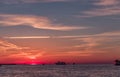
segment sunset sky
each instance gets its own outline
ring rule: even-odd
[[[81,63],[111,63],[116,59],[120,59],[120,0],[0,0],[0,63],[53,63],[57,61],[64,61],[68,63],[74,63],[72,62]]]

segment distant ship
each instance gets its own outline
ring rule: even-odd
[[[59,65],[66,65],[66,63],[65,62],[61,62],[59,61],[54,64]]]
[[[120,60],[115,60],[115,64],[116,66],[120,66]]]

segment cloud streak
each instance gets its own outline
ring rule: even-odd
[[[10,39],[45,39],[56,38],[60,39],[58,38],[65,39],[78,39],[79,41],[79,38],[83,38],[96,37],[96,38],[99,37],[114,37],[118,36],[116,37],[120,36],[120,32],[118,31],[114,31],[116,32],[107,32],[98,34],[90,35],[73,35],[69,36],[71,35],[67,36],[68,35],[64,36],[11,36],[5,37],[3,38]]]
[[[15,4],[28,3],[42,3],[55,2],[65,2],[76,1],[74,0],[1,0],[0,3],[11,4]]]
[[[17,50],[27,49],[27,47],[21,47],[14,44],[10,43],[6,41],[0,40],[0,51],[5,51],[14,50],[18,51]]]
[[[98,6],[98,5],[101,6],[111,6],[119,4],[119,0],[99,0],[95,3],[94,4]]]
[[[14,39],[46,39],[51,37],[49,36],[20,36],[22,37],[18,36],[20,37],[5,37],[3,38]]]
[[[120,7],[119,9],[120,5],[120,1],[118,0],[97,0],[99,1],[95,1],[92,5],[96,6],[98,8],[94,8],[90,10],[84,11],[81,13],[83,15],[79,16],[78,14],[78,17],[94,17],[105,16],[118,15],[120,14]]]
[[[120,32],[118,31],[114,32],[109,32],[93,35],[89,36],[91,35],[81,38],[75,38],[75,40],[78,40],[83,42],[83,44],[76,45],[73,47],[77,48],[82,49],[86,52],[92,53],[92,52],[107,53],[114,53],[112,52],[116,51],[116,54],[119,50],[119,44],[120,40],[119,42],[120,36]]]
[[[36,59],[38,57],[43,56],[41,55],[45,52],[42,52],[39,50],[32,49],[28,47],[21,47],[16,45],[12,43],[6,42],[8,41],[2,40],[0,38],[0,57],[2,57],[3,61],[4,59],[4,57],[9,59],[10,58],[16,58],[17,61],[17,58],[23,58],[32,59]],[[0,60],[1,60],[2,59],[0,59]]]
[[[115,15],[119,15],[120,13],[120,8],[118,7],[106,7],[108,8],[103,8],[95,9],[87,11],[82,12],[83,14],[83,16],[78,16],[81,17],[92,17],[105,16]]]
[[[55,57],[61,56],[59,57],[68,56],[72,56],[87,57],[85,56],[89,57],[92,56],[90,57],[97,55],[101,56],[102,55],[107,55],[109,52],[109,56],[110,55],[114,53],[114,51],[116,51],[115,55],[118,51],[119,53],[119,47],[120,31],[116,31],[114,32],[107,32],[99,34],[89,35],[68,36],[56,36],[52,37],[53,38],[62,38],[67,40],[69,38],[73,41],[77,41],[78,43],[76,44],[75,42],[75,46],[73,43],[73,47],[69,46],[68,47],[68,48],[59,49],[59,51],[65,51],[63,52],[57,52],[57,50],[56,50],[53,52],[46,51],[46,52],[39,50],[41,49],[33,50],[31,49],[23,50],[23,52],[18,52],[20,51],[19,46],[15,45],[15,46],[19,47],[14,52],[10,53],[10,51],[5,54],[9,54],[9,58],[19,58],[34,59],[38,59],[40,57],[53,57],[57,56]],[[30,37],[25,37],[25,39],[35,38],[46,38],[44,35],[44,37],[42,36],[30,36],[32,37],[28,36]],[[23,37],[14,37],[14,38],[9,37],[7,38],[16,39],[24,39]],[[47,38],[51,38],[51,37],[47,36]],[[3,56],[2,49],[1,51],[1,52]],[[10,44],[12,44],[11,42]],[[14,47],[13,45],[12,47]]]
[[[31,26],[35,28],[42,29],[57,30],[64,31],[75,30],[79,29],[77,30],[82,29],[88,29],[88,27],[84,27],[80,26],[82,27],[77,26],[73,26],[60,24],[56,24],[51,21],[51,20],[46,17],[41,16],[27,15],[19,15],[5,14],[0,14],[0,24],[4,26],[13,26],[24,25]]]

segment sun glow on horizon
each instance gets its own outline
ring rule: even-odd
[[[29,56],[29,58],[33,60],[36,59],[36,56]]]

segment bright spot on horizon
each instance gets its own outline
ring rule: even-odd
[[[38,65],[36,63],[32,63],[29,65]]]
[[[36,59],[36,56],[29,56],[30,59]]]
[[[35,60],[39,55],[39,57],[43,55],[40,53],[36,55],[31,55],[27,54],[26,58],[27,57],[30,59]]]

